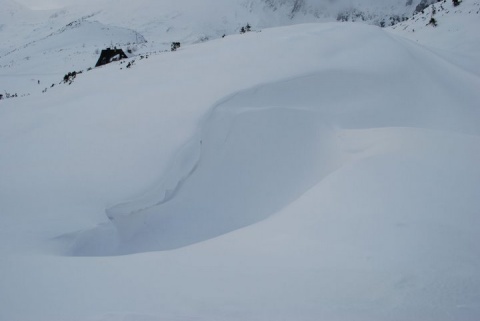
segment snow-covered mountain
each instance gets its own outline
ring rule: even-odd
[[[480,0],[465,0],[455,8],[450,1],[438,3],[391,27],[383,28],[362,23],[338,22],[295,24],[314,17],[314,2],[241,2],[212,8],[187,6],[181,2],[155,2],[148,12],[140,10],[144,2],[116,2],[126,6],[102,11],[98,2],[50,11],[36,11],[2,0],[13,8],[2,34],[8,46],[1,55],[0,85],[24,90],[27,96],[0,100],[0,320],[43,321],[279,320],[306,321],[397,320],[474,321],[480,314],[480,215],[480,38]],[[63,83],[64,72],[94,65],[102,45],[135,43],[138,48],[132,57],[81,73]],[[222,39],[206,32],[215,29],[224,13],[236,18],[225,23],[233,32]],[[180,25],[165,34],[173,33],[171,39],[154,38],[154,30]],[[283,27],[259,28],[252,17],[262,17]],[[161,50],[174,38],[183,42],[176,52]],[[144,22],[163,6],[165,15],[151,25]],[[241,34],[235,29],[248,22],[254,31]],[[119,17],[129,11],[137,13],[123,23]],[[197,42],[201,34],[212,40]],[[206,25],[208,15],[219,15]]]
[[[260,30],[264,28],[310,22],[342,20],[355,21],[386,25],[399,21],[413,12],[416,3],[407,4],[397,0],[367,2],[363,1],[251,0],[155,1],[151,0],[131,1],[123,0],[77,1],[60,8],[47,10],[32,10],[11,0],[0,0],[0,73],[10,75],[27,75],[26,79],[11,82],[2,85],[1,91],[29,94],[38,87],[31,88],[32,79],[50,84],[67,72],[86,69],[93,66],[100,50],[110,46],[125,47],[135,44],[136,54],[168,50],[172,41],[190,44],[218,38],[224,35],[237,34],[243,25],[250,24],[254,30]],[[54,66],[45,65],[42,56],[47,55],[55,62]],[[42,2],[35,2],[33,7],[38,7]],[[26,0],[25,5],[33,5]],[[73,32],[72,25],[77,29]]]
[[[339,13],[348,13],[349,10],[364,14],[364,18],[372,22],[377,22],[381,19],[387,19],[391,16],[411,15],[417,1],[407,5],[402,1],[397,0],[379,1],[352,1],[276,0],[233,0],[229,1],[213,0],[193,1],[189,0],[171,1],[159,1],[145,0],[137,1],[117,0],[87,1],[76,2],[63,8],[47,11],[29,10],[31,14],[36,15],[46,24],[50,27],[57,28],[59,23],[68,23],[86,16],[110,26],[116,26],[133,29],[143,34],[152,41],[162,41],[169,42],[174,40],[192,42],[206,38],[216,38],[224,34],[237,33],[242,25],[248,23],[257,28],[264,28],[303,22],[310,22],[320,19],[336,19]],[[2,0],[10,11],[16,14],[26,11],[11,0]],[[16,19],[18,27],[26,22],[22,19]]]

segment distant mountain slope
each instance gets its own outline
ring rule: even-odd
[[[401,16],[412,13],[415,3],[406,6],[403,0],[390,0],[386,2],[370,1],[371,2],[357,1],[268,0],[234,0],[230,1],[214,0],[193,1],[189,0],[169,1],[154,1],[150,0],[128,1],[124,0],[80,1],[62,9],[45,12],[28,10],[30,15],[25,18],[21,17],[20,13],[26,10],[11,0],[3,0],[8,9],[3,13],[10,12],[18,16],[14,23],[21,31],[24,24],[29,24],[33,20],[43,20],[43,24],[55,29],[59,28],[58,22],[65,24],[85,16],[95,16],[91,18],[107,25],[114,25],[136,30],[151,41],[164,42],[178,41],[193,42],[238,32],[241,26],[248,22],[255,28],[271,27],[295,23],[337,19],[339,12],[346,14],[351,11],[357,13],[362,13],[367,22],[376,23],[391,16]],[[24,30],[25,35],[31,34],[32,30]],[[35,29],[40,31],[42,22]],[[348,18],[359,20],[352,15]]]
[[[18,33],[16,26],[17,23],[27,24],[30,19],[28,14],[29,10],[12,0],[0,0],[0,56],[9,50],[17,43],[15,38],[19,36],[23,39],[24,35]]]
[[[0,17],[2,25],[7,25],[16,19],[20,19],[25,18],[24,16],[28,9],[17,2],[13,0],[0,0],[0,5],[2,10],[0,10]]]
[[[44,11],[31,10],[11,0],[2,0],[5,10],[1,10],[0,33],[0,75],[17,75],[16,81],[5,82],[0,90],[25,94],[45,88],[32,87],[32,79],[38,79],[50,84],[59,81],[65,73],[75,70],[83,70],[94,66],[99,50],[109,46],[122,46],[125,51],[130,44],[137,50],[135,54],[168,50],[172,41],[179,42],[183,45],[201,42],[227,35],[239,33],[241,27],[249,23],[254,31],[269,27],[307,22],[330,21],[335,20],[364,22],[385,26],[400,22],[405,22],[399,28],[414,29],[413,23],[403,21],[411,16],[420,1],[389,0],[380,2],[376,1],[361,1],[265,0],[234,0],[230,1],[216,0],[193,1],[189,0],[169,1],[155,1],[151,0],[131,1],[124,0],[80,1],[60,9]],[[413,18],[416,23],[423,24],[429,13],[420,13]],[[469,1],[465,1],[455,12],[471,6]],[[81,21],[81,27],[73,31],[71,27]],[[451,13],[444,10],[439,10],[440,16]],[[452,3],[448,0],[443,7],[451,7]],[[430,30],[431,38],[435,38],[434,30]],[[454,22],[461,28],[461,22]],[[27,75],[26,80],[19,75]],[[479,40],[472,38],[471,43]],[[440,25],[440,29],[446,25]]]
[[[126,47],[131,43],[143,44],[145,41],[144,37],[132,30],[118,27],[104,25],[96,21],[90,21],[83,19],[73,22],[47,36],[36,41],[31,42],[22,47],[7,53],[0,59],[0,64],[5,70],[10,67],[17,72],[22,72],[41,73],[46,71],[44,63],[50,56],[52,60],[60,62],[58,64],[52,63],[48,72],[61,72],[65,70],[67,64],[73,70],[80,69],[84,69],[91,66],[91,61],[86,61],[86,57],[92,58],[97,57],[100,50],[109,46],[122,46]]]
[[[421,12],[417,13],[409,20],[398,24],[388,29],[391,33],[401,36],[428,47],[435,49],[437,53],[446,59],[459,66],[463,66],[468,72],[472,72],[480,75],[480,39],[477,32],[480,19],[480,1],[476,0],[463,0],[459,6],[455,7],[451,1],[439,2],[427,7]],[[433,17],[436,22],[436,27],[429,23]]]

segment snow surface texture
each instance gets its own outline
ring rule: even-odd
[[[439,26],[453,26],[459,15],[464,17],[462,40],[449,27],[438,31],[427,46],[422,45],[432,27],[426,25],[388,30],[358,24],[310,24],[270,29],[190,46],[137,61],[128,71],[118,62],[80,75],[71,86],[58,86],[44,94],[0,101],[0,320],[104,320],[477,320],[480,313],[479,193],[480,189],[480,85],[478,59],[472,59],[480,47],[473,39],[479,23],[469,12],[478,7],[479,1],[463,2],[462,11],[439,19]]]

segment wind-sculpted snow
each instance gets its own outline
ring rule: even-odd
[[[403,127],[448,130],[479,135],[477,103],[480,95],[472,89],[480,83],[472,77],[473,84],[466,82],[464,72],[452,66],[439,64],[441,60],[414,46],[384,37],[383,41],[393,45],[394,50],[369,58],[381,64],[369,71],[325,70],[314,74],[259,86],[235,94],[219,103],[210,113],[201,130],[173,161],[162,184],[146,196],[136,201],[109,208],[106,215],[112,220],[118,240],[106,246],[95,238],[104,239],[104,229],[89,232],[77,241],[72,255],[97,255],[124,254],[148,251],[169,250],[203,241],[263,220],[290,204],[328,175],[347,164],[386,153],[389,148],[376,146],[370,139],[362,140],[338,139],[349,129]],[[454,93],[437,75],[443,74],[456,81],[459,86]],[[386,80],[386,73],[392,70],[398,72]],[[396,59],[409,68],[403,72]],[[350,54],[355,55],[356,47]]]
[[[451,34],[434,39],[442,44],[441,51],[392,35],[390,31],[366,25],[331,23],[291,26],[231,36],[140,59],[127,69],[117,62],[82,74],[69,86],[56,86],[44,94],[0,101],[0,320],[34,321],[165,320],[241,320],[334,321],[373,320],[472,321],[480,314],[479,196],[480,186],[480,78],[468,68],[479,64],[471,60],[452,59],[452,49]],[[454,45],[475,37],[479,22],[470,16],[464,38],[455,39]],[[417,30],[419,40],[425,38],[429,29]]]
[[[333,132],[328,123],[323,124],[322,115],[309,108],[297,108],[279,105],[268,108],[244,107],[230,109],[230,104],[238,102],[235,98],[218,106],[206,123],[201,135],[195,141],[197,145],[181,154],[167,174],[177,173],[179,179],[159,194],[157,201],[143,203],[139,201],[110,208],[107,212],[119,233],[121,243],[110,253],[96,253],[97,245],[89,240],[93,248],[77,247],[75,254],[122,254],[142,251],[167,250],[206,240],[264,219],[296,199],[338,165],[336,148],[332,143]],[[177,162],[189,165],[183,171],[178,169]],[[241,95],[251,95],[250,91]],[[250,100],[254,107],[256,101]]]

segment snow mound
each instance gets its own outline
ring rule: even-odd
[[[384,154],[392,148],[386,142],[345,135],[346,131],[354,129],[389,128],[409,128],[448,131],[470,135],[480,135],[478,108],[480,93],[475,90],[480,84],[477,77],[434,55],[430,51],[375,28],[368,28],[355,32],[362,40],[360,45],[341,44],[341,55],[328,55],[328,49],[339,45],[328,45],[315,72],[280,81],[267,83],[228,96],[210,110],[198,133],[172,163],[163,181],[153,192],[138,200],[113,207],[106,211],[113,225],[85,232],[77,236],[71,255],[109,255],[173,249],[207,240],[263,220],[290,204],[329,175],[349,164]],[[323,39],[338,39],[338,30],[333,27],[332,31],[324,30]],[[405,141],[406,149],[419,149],[414,141]]]

